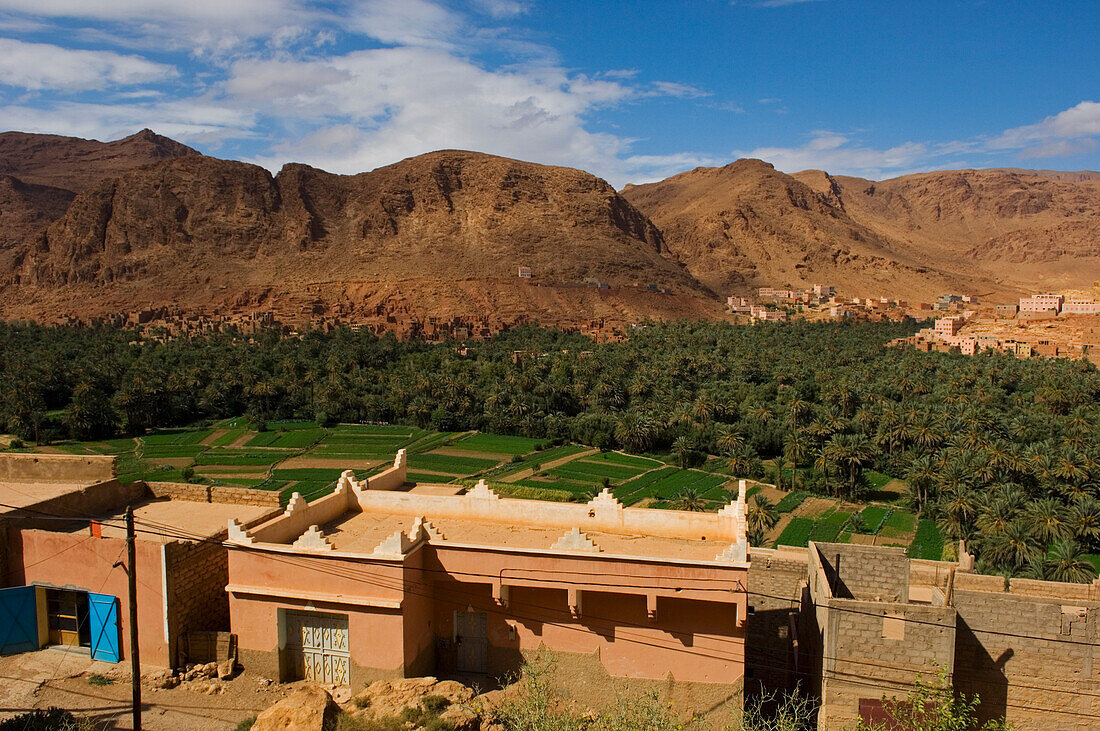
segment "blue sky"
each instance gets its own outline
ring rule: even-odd
[[[720,165],[745,156],[760,157],[789,172],[812,168],[879,179],[916,171],[962,167],[1008,166],[1100,170],[1100,1],[1015,0],[710,0],[614,2],[558,0],[0,0],[0,128],[115,139],[147,126],[213,155],[250,161],[275,171],[291,160],[346,174],[367,170],[434,149],[461,148],[586,169],[617,185],[654,180],[700,165]]]

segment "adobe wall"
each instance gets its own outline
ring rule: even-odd
[[[88,483],[110,481],[116,477],[116,469],[117,457],[96,455],[67,455],[28,453],[0,453],[0,481],[59,482]]]
[[[981,698],[980,714],[983,719],[1006,717],[1018,731],[1046,731],[1053,728],[1079,731],[1096,728],[1096,720],[1100,715],[1100,600],[1096,586],[1012,579],[1010,592],[1004,592],[1004,578],[958,574],[952,601],[958,612],[955,687],[960,691]]]
[[[113,565],[126,559],[125,539],[91,538],[89,532],[67,533],[26,529],[9,531],[8,560],[8,574],[15,584],[40,584],[49,586],[70,588],[117,597],[123,661],[127,661],[130,656],[128,594],[128,579],[123,567]],[[171,662],[166,639],[161,544],[145,541],[136,541],[137,576],[138,627],[141,667],[166,668]]]
[[[374,561],[350,561],[334,555],[271,551],[259,552],[234,548],[229,551],[229,604],[232,631],[237,635],[241,663],[250,671],[277,680],[287,677],[288,668],[282,666],[286,638],[280,625],[280,610],[299,610],[345,614],[349,616],[350,673],[352,686],[379,679],[403,676],[406,646],[402,609],[404,568],[400,561],[381,559]]]
[[[116,511],[130,504],[144,499],[149,496],[143,483],[132,483],[124,484],[112,479],[108,481],[79,488],[74,487],[73,491],[36,503],[24,510],[16,510],[4,517],[14,526],[29,526],[36,527],[36,521],[51,529],[65,530],[71,527],[52,520],[43,524],[44,513],[50,516],[73,516],[75,523],[73,529],[86,522],[88,516],[99,515]]]
[[[801,607],[801,589],[807,578],[807,562],[806,549],[788,549],[776,550],[753,547],[749,550],[751,560],[748,575],[749,597],[749,610],[746,627],[746,691],[750,693],[756,691],[780,693],[793,688],[800,678],[800,667],[795,657],[798,615]]]
[[[243,487],[214,486],[186,483],[154,482],[145,482],[149,490],[155,496],[197,502],[213,502],[230,504],[281,507],[279,490],[261,490]]]

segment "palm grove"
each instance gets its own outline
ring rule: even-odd
[[[271,330],[247,338],[231,332],[188,339],[142,338],[132,331],[0,323],[0,373],[6,386],[1,415],[9,430],[26,441],[97,438],[244,414],[257,423],[276,418],[305,418],[328,422],[392,421],[442,430],[474,429],[647,453],[671,453],[684,466],[720,454],[736,475],[776,478],[802,490],[857,500],[868,490],[863,471],[872,468],[907,481],[913,509],[938,521],[947,537],[967,540],[983,571],[1067,581],[1089,581],[1095,572],[1082,555],[1100,550],[1100,373],[1088,361],[1020,360],[999,353],[971,357],[885,348],[887,340],[913,332],[915,324],[795,324],[737,327],[722,323],[652,324],[635,330],[627,342],[596,346],[581,336],[526,326],[461,350],[453,344],[429,345],[343,329],[286,338]],[[751,505],[750,530],[758,539],[774,519],[774,507],[761,498]],[[681,506],[693,508],[693,496],[684,495]]]

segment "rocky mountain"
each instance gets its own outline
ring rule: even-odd
[[[78,138],[16,132],[0,132],[0,250],[11,247],[21,240],[41,230],[64,214],[75,195],[106,178],[116,176],[138,167],[181,156],[195,156],[201,153],[147,129],[126,138],[106,143]]]
[[[800,286],[818,282],[835,284],[845,291],[860,295],[892,294],[907,298],[927,298],[946,291],[969,291],[1007,299],[1022,291],[1088,284],[1099,277],[1100,177],[1086,172],[1067,174],[1006,169],[947,171],[906,176],[879,182],[809,170],[789,176],[758,160],[740,160],[721,168],[699,168],[650,185],[628,186],[622,193],[663,231],[668,251],[711,288],[734,291],[755,286]]]
[[[176,157],[200,155],[194,149],[146,129],[117,141],[106,142],[54,135],[17,132],[0,132],[0,174],[13,176],[26,183],[44,185],[76,192],[82,191],[106,177],[116,176],[138,167]]]
[[[0,134],[0,317],[46,319],[166,308],[178,312],[333,316],[349,321],[443,323],[460,319],[490,327],[531,320],[564,325],[604,322],[621,325],[649,318],[721,316],[721,297],[763,286],[833,284],[846,294],[926,300],[948,291],[964,291],[1006,301],[1026,290],[1088,286],[1100,277],[1100,173],[1004,169],[943,171],[876,182],[811,170],[789,176],[758,160],[739,160],[721,168],[701,168],[620,192],[588,173],[470,152],[440,150],[349,177],[290,163],[275,176],[254,165],[212,158],[147,130],[112,143],[12,132]]]
[[[302,165],[288,165],[274,178],[261,167],[189,154],[103,180],[76,196],[63,216],[10,253],[8,285],[0,295],[7,315],[55,310],[76,301],[110,311],[128,305],[133,309],[171,302],[180,306],[207,307],[233,301],[257,305],[280,296],[309,293],[327,305],[342,303],[368,310],[395,298],[422,317],[506,318],[564,322],[606,317],[622,321],[654,316],[708,316],[719,312],[715,298],[679,265],[664,257],[661,232],[605,182],[579,170],[544,166],[471,152],[440,151],[353,176],[334,175]],[[519,281],[519,266],[531,267],[533,279]],[[649,284],[670,294],[649,293]]]

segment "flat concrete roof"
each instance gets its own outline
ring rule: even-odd
[[[446,542],[470,544],[505,549],[536,549],[549,550],[567,531],[557,528],[544,528],[503,524],[498,522],[437,518],[425,516],[442,535]],[[709,541],[607,533],[598,531],[585,531],[585,535],[601,549],[601,553],[613,555],[710,561],[731,545],[731,541]],[[414,524],[414,517],[374,513],[349,512],[321,527],[323,533],[337,550],[359,553],[371,553],[378,544],[398,530],[408,533]]]
[[[72,493],[81,491],[103,481],[69,482],[41,482],[4,480],[0,484],[0,514],[11,512],[14,509],[25,508]]]
[[[164,530],[168,533],[179,532],[204,538],[212,537],[226,530],[229,519],[235,518],[246,524],[268,514],[278,512],[274,507],[200,502],[174,499],[147,501],[136,507],[134,511],[138,539],[151,542],[166,543],[180,539],[171,535],[165,536],[153,534],[161,528],[141,524],[152,523],[171,527]],[[113,523],[102,527],[102,536],[116,538],[125,536],[125,510],[118,510],[104,515],[99,519]]]

